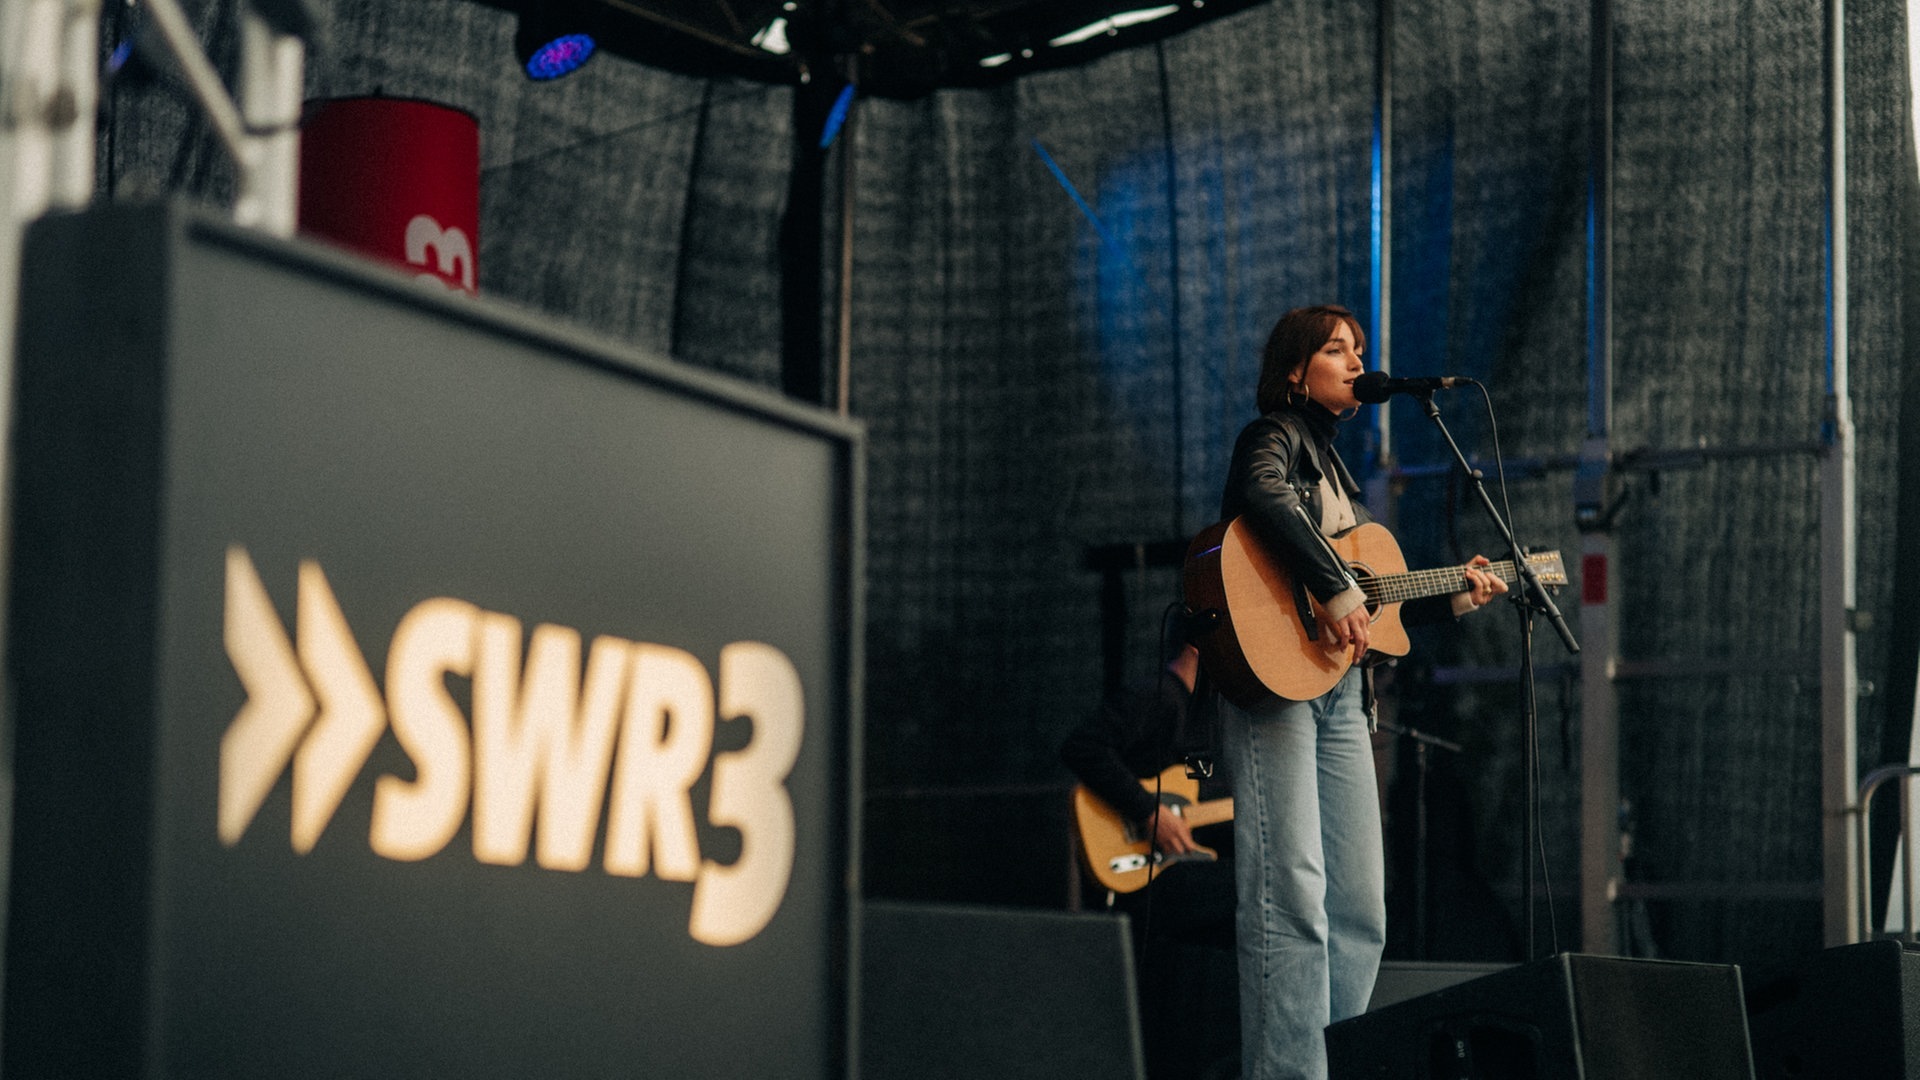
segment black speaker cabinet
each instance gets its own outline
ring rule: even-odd
[[[1471,962],[1382,961],[1370,1000],[1369,1011],[1373,1011],[1509,968],[1511,963]]]
[[[1761,1080],[1856,1080],[1860,1078],[1920,1080],[1920,955],[1906,950],[1897,941],[1878,941],[1827,949],[1779,976],[1758,978],[1746,998],[1756,1071]]]
[[[1738,967],[1563,954],[1465,982],[1345,1021],[1327,1028],[1330,1075],[1335,1080],[1748,1080],[1753,1077]]]
[[[1139,1080],[1144,1076],[1132,959],[1125,917],[1031,910],[871,901],[864,906],[859,990],[861,1077],[865,1080]]]

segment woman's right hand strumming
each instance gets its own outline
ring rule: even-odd
[[[1357,664],[1362,660],[1368,647],[1368,635],[1371,619],[1369,611],[1363,604],[1338,620],[1329,620],[1325,622],[1332,649],[1351,647],[1353,662]]]

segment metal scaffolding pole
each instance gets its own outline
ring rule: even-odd
[[[1826,449],[1821,466],[1821,662],[1822,816],[1825,944],[1832,946],[1857,941],[1865,928],[1858,921],[1858,857],[1851,839],[1853,801],[1856,795],[1858,678],[1854,619],[1856,598],[1855,436],[1851,414],[1848,359],[1847,201],[1844,0],[1825,0],[1825,63],[1828,151],[1826,391],[1827,415],[1822,434]]]
[[[1370,366],[1382,372],[1391,372],[1392,230],[1393,41],[1395,15],[1394,0],[1376,0],[1376,62],[1375,103],[1371,153],[1371,325],[1369,329]],[[1375,409],[1375,476],[1382,476],[1391,471],[1392,452],[1389,410],[1383,406]],[[1373,500],[1372,505],[1384,508],[1389,504],[1384,500]]]
[[[1369,367],[1391,373],[1392,253],[1393,39],[1395,20],[1395,0],[1376,0],[1375,101],[1371,151],[1370,288]],[[1395,471],[1389,408],[1383,405],[1375,407],[1364,500],[1382,522],[1392,528],[1397,522],[1397,502],[1392,481]]]
[[[1580,635],[1587,644],[1579,659],[1581,676],[1581,949],[1592,954],[1617,954],[1620,941],[1614,907],[1620,884],[1619,718],[1614,683],[1619,644],[1617,607],[1620,587],[1614,569],[1611,439],[1611,228],[1613,149],[1613,14],[1611,0],[1591,0],[1591,15],[1587,293],[1588,424],[1574,484],[1576,521],[1582,533]]]
[[[233,209],[235,221],[278,236],[293,236],[296,230],[299,163],[299,126],[303,107],[306,46],[300,37],[276,27],[251,3],[241,10],[240,107],[250,142],[251,167],[241,171],[242,186]]]
[[[856,180],[855,107],[851,100],[839,137],[840,144],[841,229],[837,280],[835,354],[836,380],[835,401],[837,413],[843,417],[850,416],[852,367],[853,283],[855,247]],[[858,59],[851,61],[850,83],[857,86]]]

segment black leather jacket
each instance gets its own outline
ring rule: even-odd
[[[1332,446],[1336,417],[1312,402],[1265,414],[1247,425],[1237,438],[1222,499],[1221,519],[1245,517],[1253,534],[1274,558],[1283,563],[1315,598],[1323,603],[1356,584],[1345,566],[1330,555],[1318,532],[1323,510],[1318,486],[1323,476],[1346,490],[1359,522],[1372,520],[1358,501],[1359,490]]]
[[[1311,402],[1285,407],[1253,420],[1238,436],[1222,497],[1221,519],[1244,517],[1256,538],[1322,604],[1356,584],[1345,565],[1333,557],[1318,535],[1322,512],[1319,484],[1324,475],[1349,495],[1358,524],[1374,520],[1358,500],[1361,491],[1332,445],[1338,418],[1320,405]],[[1412,601],[1402,605],[1402,621],[1408,625],[1436,621],[1452,615],[1445,596]]]

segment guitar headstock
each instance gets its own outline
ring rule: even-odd
[[[1558,550],[1549,552],[1529,553],[1526,558],[1529,566],[1537,576],[1542,586],[1561,586],[1569,584],[1569,580],[1563,560]]]

